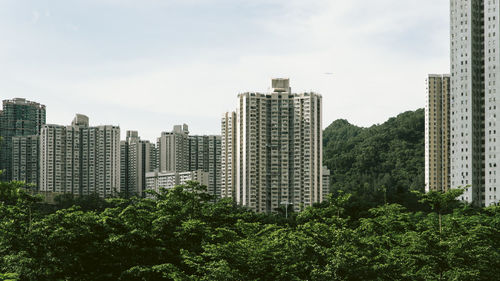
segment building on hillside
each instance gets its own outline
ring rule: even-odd
[[[233,125],[232,130],[236,130],[236,166],[229,169],[236,169],[236,202],[257,212],[272,212],[286,204],[293,205],[294,211],[300,211],[307,207],[323,200],[322,187],[322,96],[315,93],[292,94],[288,79],[273,79],[271,93],[243,93],[238,95],[237,126]],[[226,141],[221,150],[226,151],[228,143]],[[224,169],[233,164],[226,161]],[[226,129],[225,135],[229,134]]]
[[[10,181],[13,177],[12,157],[13,147],[12,138],[18,136],[22,136],[39,135],[41,128],[46,122],[46,106],[35,102],[29,101],[23,98],[15,98],[11,100],[3,100],[3,108],[0,112],[0,137],[3,141],[0,141],[0,170],[4,170],[0,176],[0,180]]]
[[[450,75],[440,75],[430,74],[426,82],[427,84],[427,90],[425,112],[425,188],[426,192],[432,191],[448,191],[450,187],[450,90]]]
[[[31,135],[29,136],[16,136],[12,137],[12,180],[19,181],[23,181],[32,186],[31,189],[37,190],[39,183],[39,139],[40,141],[39,135]]]
[[[500,123],[496,120],[500,113],[500,33],[498,28],[500,24],[500,1],[468,0],[450,0],[450,39],[451,55],[450,104],[451,108],[450,133],[450,184],[450,188],[468,187],[466,192],[459,198],[478,206],[487,206],[498,203],[500,199]]]
[[[89,195],[96,194],[103,198],[116,196],[120,190],[120,127],[108,125],[104,126],[90,127],[88,116],[77,114],[70,126],[52,125],[44,125],[41,130],[40,143],[40,190],[45,192],[68,193],[75,195]]]
[[[326,200],[328,195],[330,192],[330,176],[331,174],[329,169],[325,166],[323,166],[322,183],[322,199],[325,200]]]

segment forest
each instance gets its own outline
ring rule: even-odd
[[[446,193],[436,192],[423,193],[423,110],[404,113],[382,124],[366,128],[355,127],[344,120],[336,121],[324,131],[325,162],[332,171],[331,193],[326,201],[308,208],[304,212],[284,214],[285,209],[267,214],[256,214],[228,200],[215,202],[198,183],[193,182],[154,194],[155,198],[116,198],[103,200],[96,197],[59,196],[54,204],[44,204],[40,197],[27,193],[22,182],[0,182],[0,280],[497,280],[500,275],[500,206],[477,208],[454,200],[464,190],[456,189]]]
[[[324,162],[331,172],[331,191],[335,194],[339,191],[351,193],[360,199],[356,207],[360,213],[385,203],[399,203],[412,210],[418,210],[418,200],[413,191],[424,192],[424,162],[425,128],[423,108],[418,110],[405,112],[380,125],[374,125],[368,128],[364,128],[353,125],[342,119],[337,120],[325,129],[323,134]]]
[[[411,211],[399,204],[384,204],[370,209],[362,215],[349,213],[349,206],[357,200],[354,195],[345,193],[286,218],[283,213],[257,214],[225,200],[213,203],[196,181],[156,195],[158,200],[134,198],[102,200],[98,198],[63,199],[55,206],[42,205],[38,198],[27,194],[20,183],[0,183],[0,280],[497,280],[500,275],[500,207],[496,206],[479,209],[454,201],[460,189],[447,193],[434,192],[418,195],[422,211]]]

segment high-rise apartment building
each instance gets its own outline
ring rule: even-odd
[[[31,135],[29,136],[18,136],[12,137],[12,180],[26,182],[27,184],[31,184],[33,189],[38,189],[39,179],[39,135]]]
[[[486,206],[500,202],[500,197],[500,154],[500,124],[497,120],[497,114],[500,118],[500,105],[496,98],[500,98],[500,59],[499,55],[500,49],[499,25],[500,15],[500,4],[498,0],[451,0],[450,4],[451,70],[451,96],[450,100],[451,110],[451,155],[450,180],[451,188],[461,187],[469,187],[460,199],[481,206]]]
[[[438,191],[447,191],[450,187],[450,90],[450,75],[440,75],[430,74],[427,80],[427,89],[425,113],[425,188],[426,192],[431,190]]]
[[[325,200],[326,200],[328,195],[330,192],[330,178],[331,174],[329,169],[325,166],[323,166],[322,183],[322,199]]]
[[[221,136],[215,136],[189,136],[189,166],[188,171],[193,171],[202,170],[208,174],[207,190],[208,194],[213,195],[217,201],[221,196]]]
[[[144,148],[146,152],[149,156],[149,163],[148,167],[147,172],[151,172],[156,170],[157,168],[158,170],[158,153],[157,148],[155,143],[150,143],[148,140],[148,144],[144,146]]]
[[[157,147],[158,163],[157,168],[160,173],[169,174],[168,172],[172,172],[181,173],[201,170],[206,173],[208,177],[207,181],[204,181],[204,186],[206,183],[208,193],[215,196],[216,200],[221,197],[220,181],[221,167],[221,136],[190,136],[187,124],[174,126],[173,132],[163,132],[157,142]]]
[[[10,181],[13,177],[12,158],[12,151],[13,147],[12,138],[16,136],[20,136],[39,135],[41,127],[46,123],[46,107],[44,105],[21,98],[15,98],[15,99],[3,101],[3,110],[0,111],[0,137],[3,139],[0,142],[0,170],[5,170],[0,176],[0,180]]]
[[[238,95],[239,105],[237,113],[237,125],[231,129],[236,129],[236,191],[235,198],[238,203],[258,212],[271,212],[286,205],[293,205],[294,211],[299,211],[317,202],[321,202],[323,194],[322,161],[322,98],[320,94],[312,93],[292,94],[288,79],[272,79],[272,93],[243,93]],[[226,142],[223,151],[228,147]],[[231,164],[226,161],[226,166]]]
[[[121,169],[120,176],[120,191],[127,196],[133,195],[138,196],[143,196],[143,191],[145,190],[146,182],[145,174],[149,172],[153,172],[155,168],[155,158],[151,159],[156,153],[154,146],[149,141],[141,140],[137,131],[126,131],[126,140],[120,142],[120,155],[121,159],[120,168]]]
[[[237,117],[235,112],[225,112],[222,118],[221,127],[221,198],[231,198],[236,201],[236,141],[237,143],[236,135]]]
[[[189,170],[189,139],[188,135],[189,133],[187,124],[173,126],[175,127],[172,132],[163,132],[157,141],[158,168],[160,172],[169,171],[183,172]]]
[[[73,121],[71,126],[43,125],[40,138],[40,191],[63,193],[70,193],[76,195],[84,195],[97,194],[102,198],[116,196],[120,189],[120,128],[116,126],[104,126],[90,127],[88,117],[78,114]]]

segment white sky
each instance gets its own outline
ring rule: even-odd
[[[248,91],[268,91],[271,77],[290,77],[293,92],[314,91],[323,94],[323,127],[340,117],[363,127],[381,122],[404,111],[423,107],[425,100],[425,79],[428,73],[449,73],[449,1],[423,0],[127,0],[0,0],[0,99],[24,97],[47,105],[47,123],[69,125],[75,113],[88,114],[92,125],[107,124],[120,125],[123,137],[126,130],[138,130],[141,138],[154,141],[161,131],[170,131],[175,124],[188,123],[192,134],[219,134],[221,113],[237,108],[237,93]]]

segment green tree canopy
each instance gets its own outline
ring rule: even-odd
[[[500,207],[475,209],[463,204],[454,204],[456,193],[420,195],[434,206],[426,211],[414,212],[398,204],[386,204],[370,209],[365,215],[353,214],[348,207],[353,197],[348,193],[330,197],[328,201],[308,208],[304,212],[284,218],[282,214],[256,214],[227,200],[214,203],[198,183],[192,182],[155,195],[156,199],[131,198],[106,200],[104,208],[60,205],[58,210],[48,212],[35,197],[3,191],[9,203],[0,202],[0,280],[494,280],[500,275]],[[7,183],[0,188],[17,190],[17,183]],[[438,221],[439,212],[442,217],[441,233]]]

